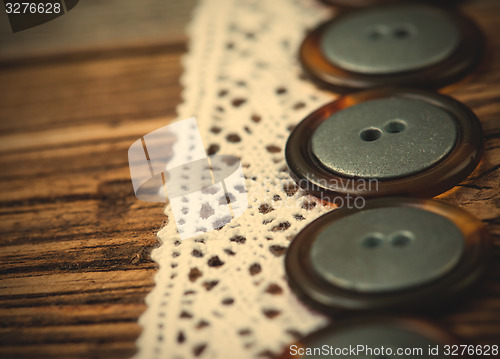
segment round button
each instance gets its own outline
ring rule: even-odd
[[[441,277],[458,264],[463,253],[464,245],[464,236],[451,221],[435,213],[411,207],[380,208],[376,211],[361,211],[333,222],[320,233],[312,245],[310,254],[312,267],[318,276],[332,284],[345,289],[371,293],[398,290],[423,284]],[[335,253],[343,253],[336,257]]]
[[[345,16],[331,23],[326,27],[320,42],[321,50],[326,59],[344,69],[355,72],[372,75],[389,74],[406,71],[414,71],[440,62],[449,57],[456,49],[460,42],[460,30],[450,17],[439,11],[429,11],[428,7],[414,6],[379,8]]]
[[[318,358],[322,355],[330,357],[345,358],[360,357],[370,359],[376,359],[393,357],[408,358],[447,358],[444,354],[445,345],[459,345],[457,340],[439,328],[425,321],[408,318],[381,317],[377,318],[362,319],[340,322],[320,330],[308,336],[298,343],[292,344],[280,358]],[[433,352],[428,352],[431,347]]]
[[[416,99],[391,97],[364,102],[335,113],[318,126],[311,139],[312,151],[321,164],[330,170],[348,176],[383,179],[407,176],[417,173],[436,164],[450,153],[457,141],[457,130],[455,122],[451,114],[432,104]]]
[[[300,59],[306,71],[321,84],[329,86],[338,91],[346,91],[384,85],[408,85],[431,88],[438,88],[457,80],[466,74],[478,63],[483,47],[482,34],[475,24],[460,14],[423,4],[392,4],[372,7],[344,13],[321,25],[307,36],[300,49]]]
[[[342,209],[333,211],[319,218],[304,228],[291,243],[285,259],[285,265],[291,287],[310,304],[328,312],[339,310],[365,311],[374,310],[416,310],[441,304],[450,298],[461,298],[464,291],[473,285],[485,268],[485,260],[488,256],[490,242],[481,222],[467,212],[448,204],[432,200],[392,198],[368,201],[363,209]]]
[[[410,195],[418,197],[431,197],[447,190],[466,178],[478,164],[482,153],[482,131],[478,119],[466,106],[444,95],[416,90],[387,89],[367,91],[345,96],[320,108],[308,116],[294,129],[287,142],[285,153],[291,176],[300,187],[330,202],[338,195],[349,196],[377,197],[400,195]]]

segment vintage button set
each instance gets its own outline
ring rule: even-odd
[[[285,154],[290,174],[301,188],[323,199],[344,196],[368,198],[363,208],[342,208],[325,214],[308,225],[293,239],[284,260],[289,284],[300,299],[317,310],[342,319],[294,344],[301,347],[364,345],[402,347],[457,344],[458,340],[427,321],[406,316],[441,309],[465,295],[477,283],[487,266],[491,245],[490,239],[481,221],[465,211],[450,204],[428,198],[445,192],[465,179],[479,164],[484,149],[481,123],[467,106],[452,98],[434,91],[463,79],[479,64],[484,50],[483,34],[474,23],[455,9],[434,6],[421,2],[371,0],[322,0],[329,4],[352,8],[310,31],[299,49],[299,58],[305,71],[317,85],[345,95],[311,113],[296,126],[287,142]],[[377,180],[377,187],[356,185],[370,180]],[[282,357],[290,357],[288,350]]]

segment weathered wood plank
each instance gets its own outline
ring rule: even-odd
[[[30,134],[40,132],[46,140],[58,141],[58,137],[68,132],[68,124],[72,131],[82,131],[83,140],[92,132],[96,135],[104,128],[123,132],[127,127],[120,128],[123,122],[133,120],[139,126],[140,120],[156,117],[173,115],[175,107],[180,101],[178,82],[178,77],[180,70],[180,54],[163,53],[97,61],[88,61],[41,66],[23,67],[1,71],[0,76],[0,116],[3,120],[0,124],[1,136],[9,136],[8,143],[2,143],[2,151],[17,142],[16,149],[30,141]],[[97,135],[96,140],[103,138]],[[92,126],[86,129],[87,124]]]
[[[87,324],[52,326],[34,327],[20,328],[15,331],[8,329],[0,328],[0,333],[1,343],[13,345],[24,343],[25,344],[45,344],[67,342],[93,342],[91,341],[106,342],[132,340],[138,335],[140,328],[138,323],[126,321],[121,322],[117,320],[116,323]]]
[[[97,341],[90,341],[83,343],[68,343],[46,344],[32,344],[28,346],[22,344],[18,345],[10,345],[0,347],[0,355],[5,358],[15,358],[19,359],[28,358],[61,358],[65,359],[92,358],[101,357],[109,359],[118,358],[128,358],[135,350],[135,343],[130,340],[124,341],[117,340],[109,343]]]

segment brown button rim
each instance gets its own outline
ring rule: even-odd
[[[397,196],[432,197],[451,188],[466,178],[477,166],[483,153],[483,135],[480,122],[473,112],[463,104],[446,95],[420,90],[388,88],[384,89],[371,90],[343,96],[333,102],[326,104],[307,116],[292,132],[286,144],[285,155],[290,174],[296,183],[305,190],[330,202],[337,196],[353,196],[374,197]],[[379,180],[376,188],[364,185],[368,180],[341,175],[326,168],[314,156],[311,149],[312,136],[320,124],[328,119],[333,113],[365,101],[389,97],[396,97],[422,100],[439,107],[451,114],[457,122],[457,141],[454,147],[447,156],[435,165],[411,176],[384,180]]]
[[[398,2],[397,0],[319,0],[324,4],[332,6],[337,6],[343,8],[357,8],[377,5]],[[454,4],[459,2],[463,0],[440,0],[440,3],[435,5],[439,6]],[[420,0],[419,2],[433,3],[434,0]],[[408,2],[415,2],[415,0],[408,0]]]
[[[302,339],[288,346],[279,357],[281,359],[295,359],[300,357],[290,354],[290,346],[295,344],[299,348],[307,348],[311,347],[310,343],[316,342],[328,334],[342,331],[366,325],[375,324],[385,324],[395,326],[402,329],[406,329],[415,332],[420,333],[424,336],[431,338],[437,343],[439,343],[441,348],[445,345],[460,345],[462,341],[447,332],[442,328],[430,322],[423,319],[405,316],[404,317],[386,316],[369,316],[371,317],[360,318],[342,319],[336,322],[314,332],[306,336]],[[325,343],[325,345],[334,345],[334,343]],[[362,342],[357,344],[363,345]],[[461,356],[460,358],[466,358]]]
[[[409,86],[421,88],[435,89],[443,87],[459,80],[469,73],[477,66],[481,59],[484,51],[484,37],[481,31],[475,23],[457,11],[446,11],[438,7],[422,4],[418,5],[428,7],[435,11],[441,12],[446,16],[450,16],[457,25],[461,34],[461,42],[451,57],[439,63],[416,71],[402,72],[386,75],[367,75],[346,70],[330,62],[322,53],[320,43],[323,34],[329,26],[345,16],[361,10],[347,11],[332,19],[320,25],[310,33],[306,37],[302,43],[299,52],[299,58],[305,72],[319,85],[327,88],[336,92],[346,93],[351,91],[383,86]],[[391,5],[378,5],[379,9]],[[406,6],[404,3],[397,6]]]
[[[335,314],[340,311],[355,312],[380,312],[425,311],[446,303],[452,298],[454,303],[463,298],[466,291],[471,288],[485,271],[491,253],[491,244],[488,233],[480,220],[461,208],[435,200],[407,198],[386,198],[367,201],[364,209],[350,209],[346,208],[332,211],[320,217],[308,225],[296,235],[289,247],[285,259],[285,267],[290,287],[307,304],[326,313]],[[310,250],[318,234],[333,222],[359,211],[394,206],[407,206],[433,212],[450,220],[461,230],[465,238],[464,254],[457,266],[444,276],[428,284],[403,290],[385,293],[367,294],[340,288],[328,282],[315,273],[310,262]]]

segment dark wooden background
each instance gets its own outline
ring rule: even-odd
[[[145,309],[144,298],[152,290],[156,266],[149,256],[151,249],[158,245],[155,235],[167,219],[162,213],[162,204],[148,204],[135,199],[130,181],[126,149],[140,136],[162,126],[175,117],[175,107],[181,100],[178,80],[181,73],[180,57],[186,50],[186,38],[182,30],[194,1],[141,1],[141,11],[134,10],[140,3],[129,0],[90,1],[83,1],[68,14],[52,22],[18,34],[10,33],[4,17],[0,25],[0,357],[76,358],[81,357],[124,358],[135,354],[135,341],[142,330],[136,321]],[[481,218],[492,233],[495,242],[494,261],[486,279],[469,300],[433,320],[470,342],[500,345],[500,229],[498,188],[500,177],[500,2],[496,0],[465,1],[461,8],[483,28],[488,40],[488,56],[482,67],[469,79],[450,90],[451,94],[471,107],[482,120],[486,138],[486,154],[478,169],[463,183],[440,197],[464,208]]]

